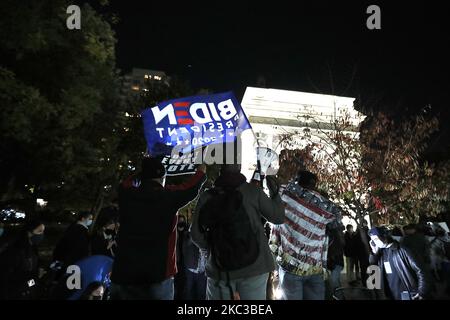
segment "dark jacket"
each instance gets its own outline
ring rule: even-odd
[[[176,241],[177,211],[195,198],[206,179],[205,173],[197,172],[185,183],[175,186],[169,186],[163,187],[159,184],[151,180],[143,180],[139,187],[134,187],[131,178],[124,181],[119,190],[120,229],[116,241],[118,246],[112,272],[112,282],[125,285],[140,285],[160,282],[175,275],[177,271],[176,262]]]
[[[369,229],[366,227],[358,227],[354,235],[355,247],[356,255],[359,261],[364,260],[368,261],[371,250],[370,249],[368,233]]]
[[[357,256],[357,237],[355,233],[350,234],[347,230],[344,235],[344,253],[346,257],[356,258]]]
[[[423,258],[425,263],[429,263],[431,262],[430,257],[431,254],[430,249],[430,245],[428,241],[424,235],[420,233],[417,232],[411,235],[406,235],[402,238],[401,243],[402,247],[403,247],[410,250],[411,251],[416,255],[421,255]]]
[[[266,195],[261,187],[246,182],[245,176],[238,173],[228,173],[219,177],[215,183],[215,187],[230,188],[236,188],[243,194],[243,203],[245,210],[249,216],[251,224],[258,236],[259,250],[259,255],[255,262],[249,266],[238,270],[229,272],[230,279],[235,279],[246,278],[268,273],[275,270],[275,259],[270,251],[264,227],[261,221],[261,217],[265,218],[270,222],[276,224],[283,224],[285,216],[284,209],[280,195],[277,192],[271,199]],[[194,212],[191,230],[192,239],[197,246],[202,249],[208,250],[208,245],[206,235],[200,231],[199,221],[199,214],[202,207],[211,196],[210,192],[204,192],[200,197]],[[207,276],[215,280],[226,279],[228,273],[220,272],[216,266],[211,255],[209,255],[206,271]]]
[[[39,261],[37,248],[29,243],[28,237],[25,235],[10,245],[0,256],[0,299],[17,299],[21,300],[24,299],[28,300],[37,298],[38,278],[38,265]],[[34,281],[35,285],[29,286],[29,281]]]
[[[327,269],[331,271],[335,269],[336,266],[344,266],[344,242],[343,235],[342,231],[337,228],[330,228],[327,224],[327,234],[329,238],[329,244],[327,258]]]
[[[62,238],[58,243],[54,251],[53,255],[54,259],[63,262],[66,266],[71,265],[84,258],[89,256],[90,242],[89,232],[86,227],[78,223],[74,223],[67,229]]]
[[[109,246],[110,239],[106,239],[102,232],[94,236],[91,241],[91,251],[92,255],[104,255],[113,258],[115,257],[115,251],[117,248],[114,244],[109,250],[108,248],[108,244]]]
[[[384,277],[385,271],[383,255],[389,249],[392,253],[394,262],[391,266],[392,272],[395,272],[400,278],[406,289],[411,293],[418,293],[423,297],[429,297],[432,285],[430,275],[428,270],[422,259],[415,256],[412,252],[407,249],[402,247],[398,242],[394,241],[391,247],[382,249],[375,255],[373,254],[369,257],[370,264],[378,265],[381,269],[381,273]],[[391,288],[391,291],[395,291],[398,288]]]

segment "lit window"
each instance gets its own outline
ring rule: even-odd
[[[150,90],[145,88],[144,87],[143,91],[148,92]]]
[[[159,76],[154,76],[154,79],[159,81],[159,80],[163,79]]]
[[[148,75],[144,75],[144,78],[147,79],[150,77]]]
[[[139,91],[139,86],[132,86],[131,89],[135,91]]]

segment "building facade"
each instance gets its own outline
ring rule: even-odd
[[[160,84],[169,85],[170,78],[166,74],[164,71],[153,70],[147,69],[137,68],[133,68],[131,72],[123,77],[123,89],[124,93],[130,93],[143,94],[149,91],[151,86],[155,84]]]
[[[357,138],[359,124],[366,118],[354,108],[354,98],[294,91],[248,87],[245,92],[241,104],[254,131],[246,130],[242,136],[242,169],[247,178],[251,177],[255,169],[256,157],[256,146],[269,147],[278,153],[282,150],[281,140],[287,136],[292,136],[292,140],[298,138],[307,131],[310,136],[308,140],[316,142],[323,141],[323,132],[329,132],[333,130],[332,124],[335,120],[347,115],[351,124],[348,128],[349,133],[353,133]],[[295,147],[300,148],[304,147],[304,140],[290,141]]]
[[[350,124],[344,133],[349,133],[352,137],[359,138],[359,125],[366,117],[354,108],[354,98],[294,91],[248,87],[245,92],[241,104],[253,129],[244,131],[241,141],[242,145],[242,173],[250,180],[255,170],[256,156],[256,146],[267,147],[275,151],[279,154],[283,147],[281,140],[289,136],[291,149],[306,147],[306,141],[323,143],[325,133],[331,133],[334,129],[333,122],[344,116]],[[344,215],[342,222],[345,224],[351,223],[356,229],[356,223]],[[302,135],[308,135],[308,139],[302,139]]]

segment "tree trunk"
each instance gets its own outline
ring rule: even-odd
[[[95,202],[90,211],[93,216],[93,225],[95,225],[100,211],[103,205],[104,199],[104,193],[102,189],[102,186],[100,186],[98,190],[98,194],[96,198]]]

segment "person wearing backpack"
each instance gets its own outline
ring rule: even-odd
[[[275,261],[269,249],[264,227],[261,221],[261,216],[275,224],[282,224],[284,220],[284,209],[278,191],[279,185],[274,177],[267,177],[267,182],[270,192],[270,198],[266,195],[261,187],[246,182],[245,176],[240,173],[240,165],[228,164],[221,167],[220,175],[216,180],[213,188],[202,193],[195,208],[191,230],[192,240],[200,248],[209,252],[208,262],[206,266],[207,284],[206,294],[207,300],[229,300],[233,299],[252,300],[266,300],[266,287],[269,273],[275,270]]]

